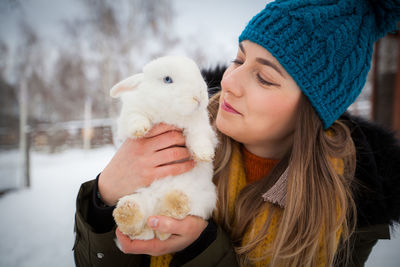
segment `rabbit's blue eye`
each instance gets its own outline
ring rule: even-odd
[[[171,77],[167,76],[163,78],[164,83],[173,83],[173,81]]]

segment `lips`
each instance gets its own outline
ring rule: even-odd
[[[228,103],[224,100],[223,101],[221,104],[221,108],[226,111],[234,114],[242,114],[236,110]]]

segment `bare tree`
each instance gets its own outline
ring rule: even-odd
[[[4,41],[0,40],[0,78],[1,76],[4,80],[7,63],[7,60],[9,55],[9,51],[8,47]]]
[[[15,89],[6,79],[7,62],[9,57],[9,49],[6,43],[0,40],[0,96],[0,127],[2,130],[1,134],[5,133],[8,137],[7,138],[7,145],[12,146],[16,145],[18,127],[18,97],[17,93]]]
[[[393,118],[394,104],[396,81],[396,76],[397,70],[400,66],[397,65],[398,61],[400,48],[398,40],[394,34],[390,34],[379,40],[377,43],[375,51],[375,82],[375,88],[373,98],[373,113],[372,115],[373,119],[379,123],[384,125],[389,128],[393,126]]]
[[[117,110],[117,101],[113,101],[109,94],[109,89],[119,80],[140,70],[143,65],[152,58],[160,55],[176,44],[177,40],[171,30],[173,15],[173,7],[170,1],[164,0],[79,0],[85,8],[85,14],[73,20],[65,21],[63,29],[65,33],[63,43],[59,47],[51,48],[58,51],[56,60],[50,62],[48,54],[49,43],[38,34],[37,29],[24,19],[24,1],[9,0],[9,7],[19,9],[21,37],[13,55],[4,42],[0,42],[0,78],[5,76],[7,64],[6,59],[7,55],[13,57],[12,79],[19,90],[19,97],[21,121],[24,125],[38,121],[47,122],[63,121],[83,118],[85,103],[91,103],[91,111],[94,117],[114,117]]]
[[[85,75],[83,69],[84,68],[82,59],[63,50],[56,63],[52,82],[53,86],[53,94],[57,96],[52,100],[57,103],[57,107],[55,107],[58,113],[60,113],[60,119],[64,121],[67,120],[78,119],[82,118],[84,103],[86,96],[85,88],[87,84]]]
[[[149,60],[144,53],[148,39],[152,37],[152,42],[161,43],[164,48],[173,44],[172,37],[168,28],[171,23],[172,7],[170,1],[158,0],[108,1],[82,0],[82,3],[87,7],[88,15],[86,26],[88,31],[93,38],[89,40],[93,49],[99,56],[96,64],[99,71],[98,85],[94,93],[97,97],[101,96],[104,97],[103,103],[108,109],[106,116],[114,116],[116,111],[116,105],[109,96],[108,91],[121,78],[131,74],[139,69],[143,63]],[[161,54],[161,51],[153,51],[154,55]],[[134,60],[135,57],[145,57],[140,60]]]

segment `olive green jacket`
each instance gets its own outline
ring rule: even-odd
[[[74,252],[75,262],[78,267],[89,267],[94,266],[99,267],[140,266],[144,266],[148,265],[148,257],[143,255],[128,255],[121,252],[116,246],[114,241],[115,235],[114,230],[106,233],[95,233],[93,229],[87,222],[87,218],[89,203],[92,199],[94,184],[94,180],[82,184],[78,195],[75,219],[75,229],[76,237],[74,247]],[[225,232],[219,227],[218,227],[216,240],[203,252],[195,258],[181,266],[190,267],[203,266],[228,266],[233,267],[238,266],[229,238]]]

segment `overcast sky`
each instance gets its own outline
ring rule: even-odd
[[[245,0],[221,0],[217,1],[209,0],[198,1],[194,0],[173,0],[176,13],[174,29],[180,38],[192,38],[200,35],[206,37],[205,40],[197,38],[195,42],[204,42],[204,46],[214,45],[215,54],[211,54],[218,60],[218,56],[221,55],[220,47],[223,47],[225,52],[231,54],[237,50],[237,39],[240,33],[248,21],[259,11],[264,7],[267,1],[261,0],[243,1]],[[31,0],[19,1],[23,3],[23,10],[15,8],[15,0],[0,0],[0,33],[1,39],[5,40],[10,46],[14,46],[18,41],[19,32],[18,23],[21,17],[24,17],[28,24],[34,28],[42,39],[55,44],[63,42],[63,38],[62,21],[68,19],[79,17],[84,14],[84,9],[80,2],[75,0]]]

